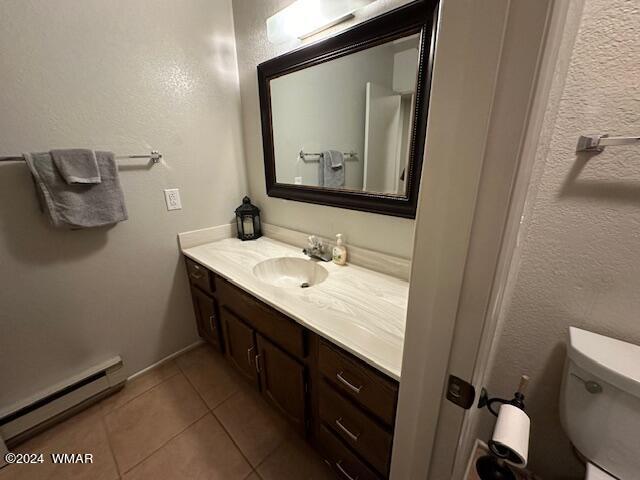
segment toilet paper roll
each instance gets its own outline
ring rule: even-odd
[[[525,467],[528,459],[529,434],[530,430],[530,419],[524,411],[510,404],[503,404],[500,408],[498,417],[492,438],[488,444],[494,454],[512,464],[519,467]]]

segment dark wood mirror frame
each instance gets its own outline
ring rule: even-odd
[[[408,218],[415,218],[424,152],[432,66],[434,53],[437,0],[418,0],[362,23],[337,35],[264,62],[257,67],[259,88],[266,183],[266,188],[268,196]],[[417,33],[421,35],[414,111],[406,176],[406,190],[404,196],[371,192],[277,183],[276,177],[270,85],[270,81],[278,77],[410,35]]]

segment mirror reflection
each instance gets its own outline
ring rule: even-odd
[[[419,35],[415,34],[281,76],[270,81],[276,183],[389,194],[405,196],[405,179],[408,166],[419,54]]]

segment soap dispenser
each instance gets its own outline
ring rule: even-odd
[[[341,265],[345,265],[347,261],[347,250],[345,245],[344,247],[343,241],[342,234],[336,234],[336,245],[333,249],[332,253],[333,261],[336,264]]]

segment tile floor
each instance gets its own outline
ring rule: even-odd
[[[103,480],[179,480],[184,479],[211,480],[321,480],[334,478],[319,456],[305,444],[245,381],[237,376],[221,355],[205,344],[173,360],[165,363],[128,383],[121,391],[15,448],[14,452],[44,453],[45,463],[33,465],[13,465],[0,469],[0,480],[71,480],[80,479]],[[46,455],[52,453],[92,453],[95,461],[91,464],[54,465]]]

